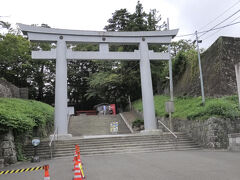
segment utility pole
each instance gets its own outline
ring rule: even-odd
[[[196,36],[197,49],[198,53],[198,61],[199,65],[200,77],[201,88],[202,100],[202,104],[204,107],[205,103],[205,98],[204,91],[203,78],[202,74],[201,61],[200,57],[199,44],[197,44],[203,42],[200,40],[199,42],[198,37],[197,31],[195,32]]]
[[[172,70],[172,66],[171,51],[171,47],[169,43],[168,47],[169,59],[169,77],[170,93],[170,102],[167,103],[170,104],[171,104],[172,108],[174,108],[174,104],[173,100],[174,102],[173,91],[173,83]],[[171,131],[173,131],[172,115],[172,111],[169,111],[169,126]],[[170,29],[169,24],[169,18],[167,18],[167,30],[169,30]]]
[[[168,47],[169,59],[169,77],[170,91],[170,101],[173,101],[174,100],[173,93],[173,84],[172,69],[172,65],[171,52],[171,48],[169,43]],[[169,30],[169,18],[167,18],[167,30]]]

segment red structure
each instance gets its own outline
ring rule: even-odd
[[[81,115],[79,114],[93,115],[97,115],[97,111],[95,110],[82,110],[80,111],[76,111],[77,116]]]
[[[111,110],[112,108],[113,115],[116,115],[116,108],[115,104],[110,104]]]

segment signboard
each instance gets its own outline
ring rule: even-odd
[[[110,132],[113,133],[117,133],[118,131],[118,122],[111,122],[110,125]]]
[[[40,144],[40,139],[33,139],[32,141],[32,145],[36,147],[37,146]]]
[[[165,111],[169,113],[175,112],[174,111],[174,102],[172,101],[169,101],[165,102]]]

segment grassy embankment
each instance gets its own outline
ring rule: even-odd
[[[206,105],[204,106],[201,105],[201,97],[175,97],[174,99],[175,111],[173,114],[173,118],[186,119],[203,119],[201,120],[207,119],[210,117],[219,117],[235,119],[235,118],[240,117],[240,112],[238,108],[238,97],[236,96],[225,96],[227,97],[217,98],[207,98],[206,101]],[[156,95],[158,96],[154,96],[155,107],[156,115],[160,117],[166,116],[167,114],[165,111],[165,102],[169,100],[169,96]],[[142,111],[142,102],[143,101],[139,100],[133,103],[134,108],[137,110]]]
[[[23,159],[22,152],[23,144],[26,139],[30,139],[34,136],[44,137],[48,135],[52,131],[53,127],[54,108],[47,104],[32,100],[26,100],[14,98],[0,98],[0,135],[9,131],[12,130],[15,138],[15,143],[18,153],[18,159]]]

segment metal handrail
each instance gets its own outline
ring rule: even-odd
[[[169,129],[163,122],[160,121],[162,120],[158,120],[158,122],[160,122],[172,135],[177,139],[178,138],[176,134]]]
[[[54,147],[54,142],[56,138],[54,137],[57,137],[57,141],[58,140],[58,128],[56,128],[53,135],[50,140],[49,144],[50,150],[50,156],[52,160],[52,142]],[[57,135],[57,136],[56,136],[56,135]]]

